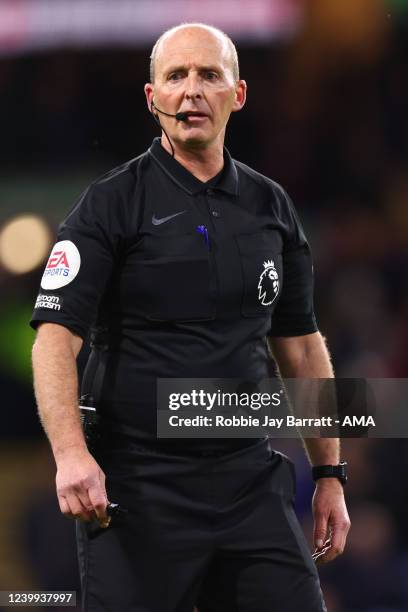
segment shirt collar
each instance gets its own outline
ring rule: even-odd
[[[185,191],[191,195],[195,195],[206,190],[210,187],[214,190],[219,190],[234,196],[239,195],[239,188],[238,173],[235,164],[225,146],[223,150],[224,158],[224,165],[223,169],[219,175],[216,184],[212,184],[213,179],[207,182],[202,182],[191,173],[181,164],[170,155],[162,146],[160,141],[160,137],[156,137],[153,141],[148,153],[169,177]]]

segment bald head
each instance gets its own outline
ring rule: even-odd
[[[203,31],[208,34],[208,38],[213,40],[213,44],[219,45],[220,51],[226,58],[231,68],[232,74],[235,81],[239,80],[239,68],[237,52],[232,40],[223,32],[215,27],[200,23],[186,23],[175,26],[164,32],[155,43],[150,58],[150,82],[155,83],[156,64],[159,56],[165,50],[166,42],[177,35],[180,31],[189,32],[193,35],[195,30]]]

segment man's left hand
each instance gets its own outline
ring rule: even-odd
[[[337,478],[322,478],[317,481],[312,505],[314,520],[314,544],[316,548],[312,556],[316,563],[325,563],[334,559],[339,555],[342,554],[345,547],[347,535],[351,525],[345,502],[343,489],[342,485]]]

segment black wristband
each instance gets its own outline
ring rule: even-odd
[[[337,465],[328,465],[314,466],[312,469],[312,477],[315,482],[321,478],[336,478],[340,481],[343,486],[347,483],[347,462],[342,461]]]

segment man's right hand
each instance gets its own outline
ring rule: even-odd
[[[64,450],[56,460],[57,464],[56,487],[60,510],[65,516],[86,521],[96,518],[102,528],[108,527],[110,520],[106,510],[108,502],[105,486],[105,475],[93,457],[85,447],[71,447]]]

